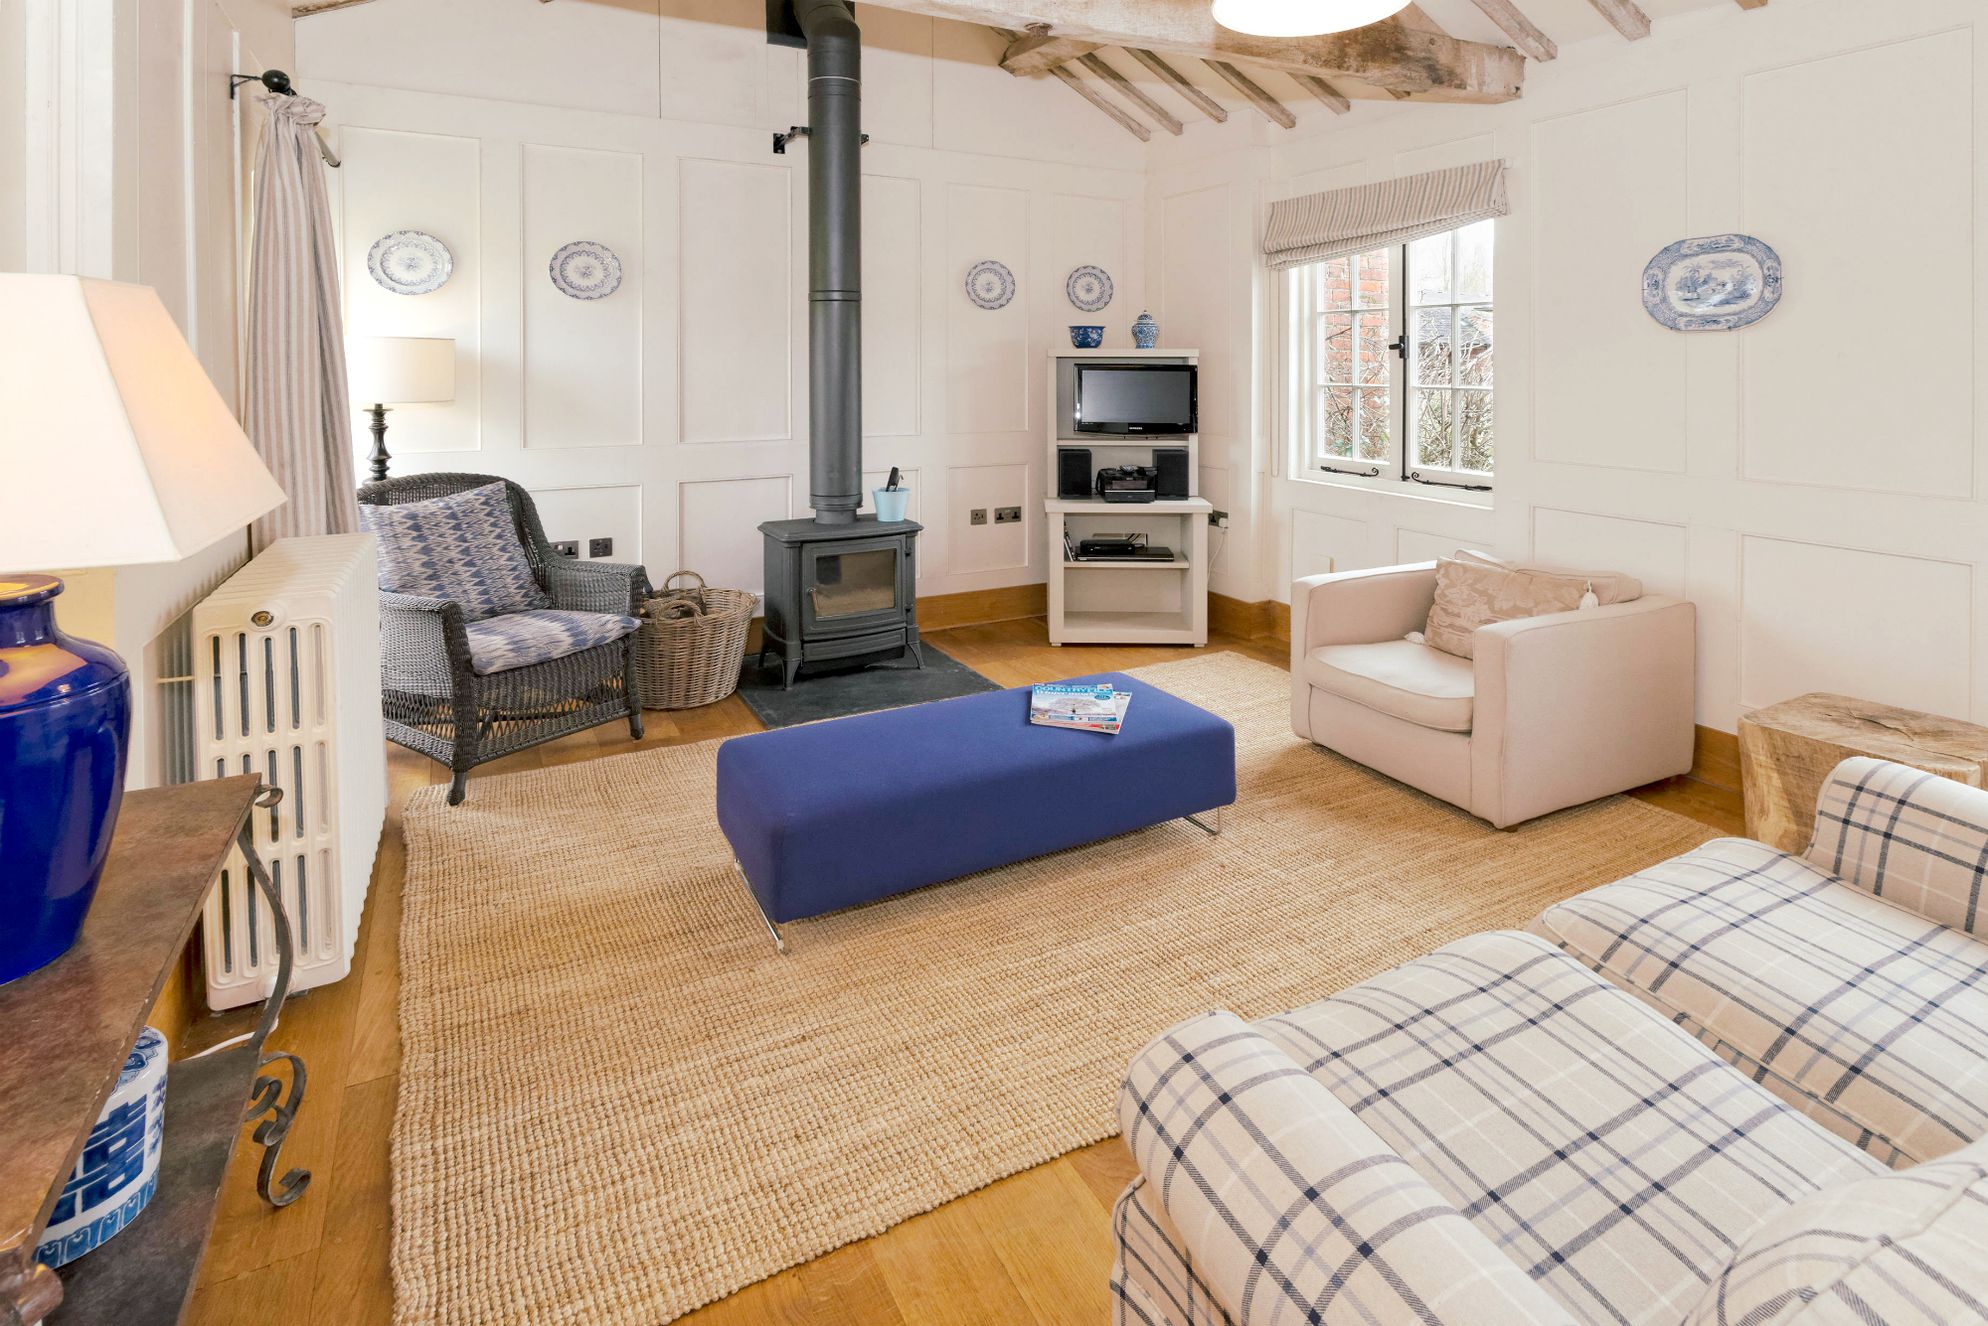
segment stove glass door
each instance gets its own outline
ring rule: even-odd
[[[827,546],[810,549],[806,560],[810,578],[807,607],[810,624],[840,626],[853,624],[851,619],[880,614],[890,615],[897,609],[900,547],[894,540],[889,545],[860,548]]]

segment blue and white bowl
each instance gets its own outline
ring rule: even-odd
[[[1070,325],[1069,330],[1073,347],[1081,349],[1092,349],[1101,347],[1105,328],[1101,325]]]

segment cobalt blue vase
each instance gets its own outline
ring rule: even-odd
[[[65,635],[55,626],[53,602],[64,586],[55,576],[0,577],[0,984],[45,966],[70,948],[80,931],[105,861],[123,790],[131,712],[130,680],[124,662],[109,648]]]

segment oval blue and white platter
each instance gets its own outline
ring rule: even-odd
[[[453,257],[447,246],[435,236],[416,230],[399,230],[380,237],[369,249],[367,263],[369,272],[379,286],[396,294],[415,295],[431,293],[446,284],[453,272]]]
[[[1682,240],[1663,249],[1646,267],[1643,278],[1643,304],[1653,320],[1670,329],[1689,332],[1734,330],[1759,321],[1774,309],[1783,294],[1783,271],[1779,255],[1763,242],[1749,235],[1727,234]]]
[[[605,245],[590,240],[577,240],[562,246],[549,262],[549,274],[553,285],[564,294],[578,300],[597,300],[612,294],[622,282],[622,265],[617,255]]]

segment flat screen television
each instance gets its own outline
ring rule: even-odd
[[[1073,425],[1078,433],[1183,435],[1197,432],[1197,368],[1190,364],[1135,364],[1077,363],[1074,376]]]

